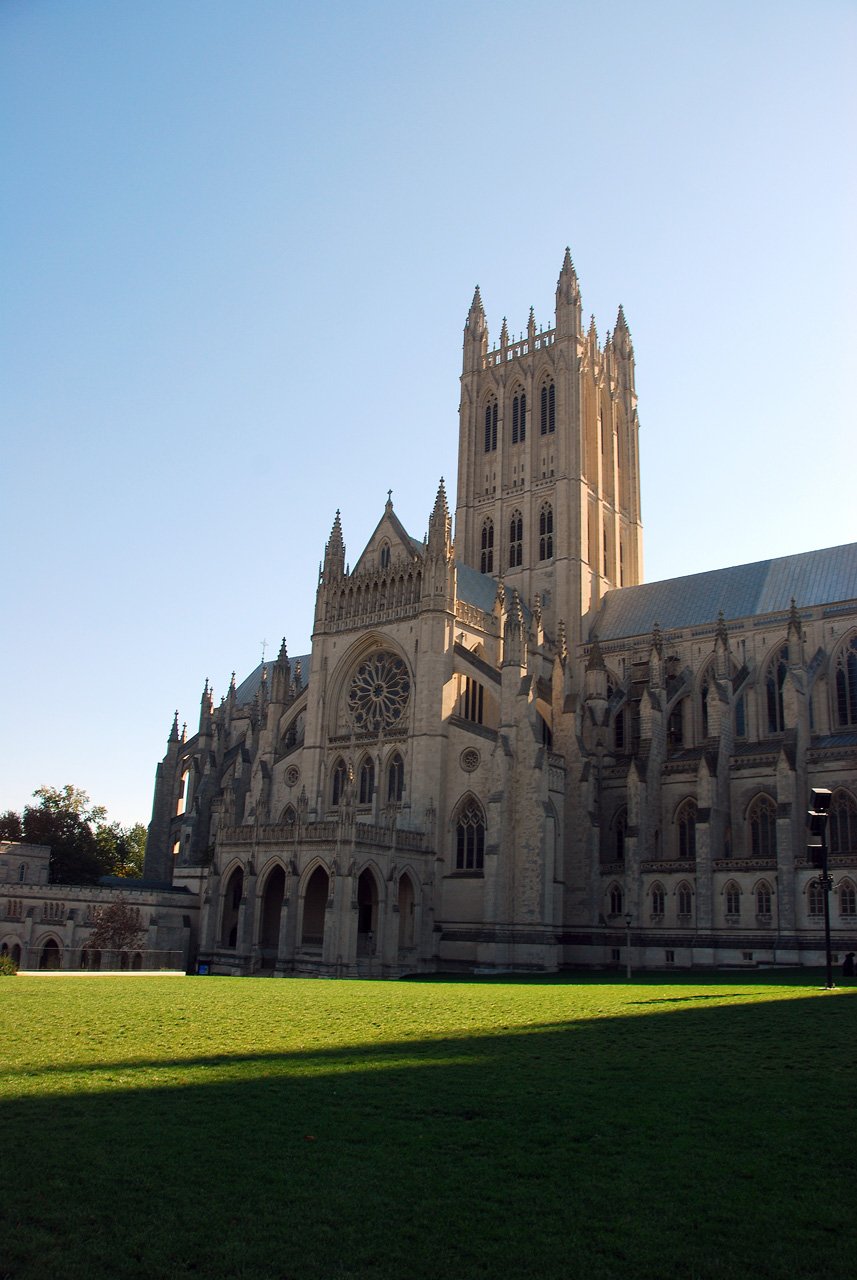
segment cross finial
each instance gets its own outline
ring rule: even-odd
[[[267,642],[265,638],[260,642],[262,649],[262,662],[264,665],[265,659],[265,654],[267,646]]]

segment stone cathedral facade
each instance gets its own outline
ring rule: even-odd
[[[857,545],[643,585],[638,423],[632,340],[622,311],[604,341],[583,325],[578,277],[567,252],[557,284],[554,324],[511,340],[505,324],[492,347],[478,288],[464,326],[455,536],[442,480],[422,539],[405,531],[389,500],[367,545],[350,567],[338,512],[323,556],[310,653],[260,666],[215,706],[206,680],[197,731],[188,738],[175,721],[157,776],[146,860],[146,881],[192,892],[197,959],[212,972],[386,976],[445,970],[541,970],[624,962],[628,936],[635,966],[820,963],[823,895],[806,853],[805,813],[812,785],[832,789],[830,915],[836,954],[857,946]]]

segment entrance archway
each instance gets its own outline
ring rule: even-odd
[[[358,881],[357,897],[358,907],[358,934],[357,947],[358,955],[371,955],[375,948],[375,937],[377,933],[378,897],[376,881],[370,870],[366,869],[361,874]]]
[[[229,878],[224,896],[221,933],[221,946],[234,949],[237,945],[238,921],[240,904],[243,894],[243,870],[239,867],[234,870]]]
[[[55,939],[49,938],[45,943],[41,950],[39,962],[39,968],[43,970],[57,970],[61,968],[61,948]]]
[[[398,892],[399,926],[398,949],[407,949],[414,947],[414,927],[415,897],[413,885],[409,875],[405,873],[400,877]]]
[[[302,946],[320,949],[323,945],[326,910],[328,897],[329,879],[327,872],[320,866],[313,871],[305,889],[302,929]]]
[[[277,959],[281,918],[285,889],[285,872],[281,865],[276,865],[267,877],[262,900],[260,930],[261,968],[273,968]]]
[[[20,967],[21,959],[21,949],[20,945],[16,943],[13,946],[11,950],[11,958],[16,967]]]

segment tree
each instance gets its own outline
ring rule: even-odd
[[[23,826],[20,814],[12,810],[8,810],[0,816],[0,841],[19,841],[23,840]]]
[[[111,904],[103,909],[90,937],[87,944],[90,948],[115,951],[136,950],[141,949],[144,943],[145,929],[141,923],[139,908],[130,907],[122,893]]]
[[[109,870],[106,874],[126,878],[141,878],[143,874],[143,867],[147,835],[147,829],[139,822],[130,827],[124,828],[117,822],[100,824],[96,831],[96,842],[105,865],[109,865]]]

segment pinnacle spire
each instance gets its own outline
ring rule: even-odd
[[[444,477],[441,476],[435,502],[433,513],[433,518],[440,516],[447,519],[449,514],[445,486]]]
[[[471,312],[479,312],[484,314],[484,309],[481,297],[479,285],[477,283],[470,309]]]
[[[168,741],[171,742],[179,742],[179,732],[178,711],[176,710],[174,714],[174,718]]]
[[[287,646],[285,637],[283,636],[280,650],[278,656],[278,661],[283,661],[288,659]]]
[[[605,665],[599,639],[596,633],[593,637],[586,666],[586,670],[600,670],[605,669]]]
[[[718,612],[716,632],[716,642],[719,642],[724,648],[728,648],[728,634],[722,608]]]
[[[570,248],[566,245],[565,253],[561,269],[560,277],[562,277],[569,274],[576,277],[576,272],[570,252]]]
[[[796,606],[796,599],[792,596],[790,605],[788,627],[789,634],[794,631],[799,640],[801,637],[801,624],[800,615]]]
[[[507,323],[507,319],[504,315],[500,338],[501,346],[508,345],[509,337]]]
[[[337,508],[328,544],[328,548],[332,549],[336,546],[341,547],[344,551],[340,513],[340,510]]]

